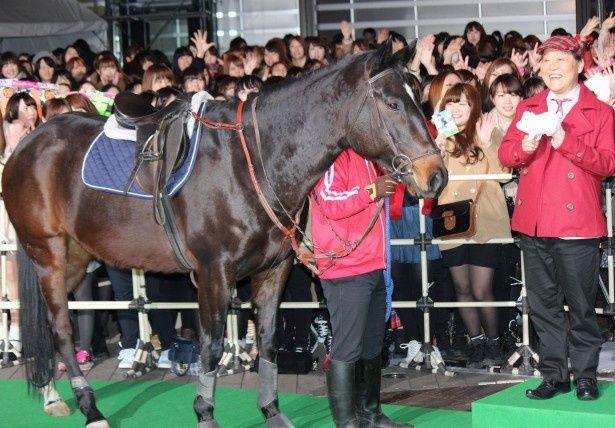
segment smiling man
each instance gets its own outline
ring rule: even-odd
[[[599,394],[596,377],[601,336],[594,309],[599,270],[599,238],[606,235],[606,223],[602,208],[602,179],[615,174],[615,134],[613,109],[598,100],[578,79],[583,67],[580,44],[570,36],[553,36],[538,49],[541,55],[540,73],[547,86],[546,90],[520,103],[514,120],[500,146],[499,156],[503,165],[520,169],[518,190],[511,228],[519,233],[525,264],[526,283],[531,319],[540,340],[539,357],[543,382],[536,388],[525,391],[527,396],[534,399],[548,399],[559,393],[570,392],[570,370],[576,383],[576,395],[579,400],[595,400]],[[541,113],[550,112],[556,116],[559,126],[551,136],[526,134],[516,127],[524,112]],[[563,310],[564,303],[569,306],[568,316]]]

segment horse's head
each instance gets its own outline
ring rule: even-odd
[[[347,144],[360,154],[376,161],[388,172],[392,173],[395,178],[403,182],[411,193],[423,198],[435,198],[447,184],[447,172],[440,154],[428,130],[420,105],[409,85],[403,67],[414,51],[414,44],[393,55],[390,40],[376,52],[367,54],[361,78],[361,84],[357,84],[357,106],[350,109],[349,116],[350,130],[347,135]]]

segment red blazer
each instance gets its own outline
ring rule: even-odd
[[[543,136],[538,149],[530,155],[522,151],[521,142],[525,134],[515,126],[525,111],[540,113],[548,111],[546,101],[548,89],[520,103],[513,121],[501,144],[498,154],[503,165],[520,169],[519,184],[512,224],[512,229],[530,236],[543,237],[597,237],[606,235],[606,223],[602,208],[602,178],[615,175],[615,141],[614,112],[611,107],[597,99],[585,86],[581,84],[579,99],[564,119],[562,125],[565,135],[564,141],[557,150],[553,149],[548,137]]]

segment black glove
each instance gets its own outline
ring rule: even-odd
[[[389,176],[384,175],[379,177],[372,183],[365,187],[365,189],[368,193],[370,198],[374,201],[376,201],[394,194],[396,186],[398,183]]]

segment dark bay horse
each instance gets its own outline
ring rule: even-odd
[[[151,201],[91,190],[82,184],[80,171],[84,155],[93,138],[101,132],[104,120],[77,113],[60,115],[26,136],[6,164],[2,180],[6,208],[27,257],[20,259],[20,291],[23,346],[29,382],[45,391],[46,412],[65,415],[68,409],[53,387],[54,345],[67,365],[78,408],[85,414],[87,427],[108,427],[107,422],[96,406],[95,395],[76,363],[66,295],[78,284],[93,257],[115,266],[162,272],[187,272],[175,256],[163,229],[153,219]],[[313,186],[344,149],[351,148],[365,157],[377,161],[387,171],[397,170],[410,191],[421,197],[435,198],[447,183],[447,173],[425,123],[423,115],[405,79],[402,65],[392,57],[389,43],[377,51],[350,57],[302,78],[266,88],[258,98],[256,116],[259,124],[262,156],[258,155],[251,107],[256,98],[247,100],[242,124],[263,194],[284,226],[292,226],[285,210],[293,217],[299,211]],[[236,130],[206,128],[201,135],[196,167],[188,181],[172,201],[187,257],[194,267],[200,311],[202,362],[194,405],[199,428],[215,427],[214,400],[217,364],[223,352],[223,333],[231,290],[239,278],[251,277],[253,290],[252,303],[257,310],[258,350],[260,356],[258,405],[270,427],[287,427],[293,425],[278,408],[276,350],[274,342],[277,309],[285,280],[292,265],[292,246],[259,203]],[[236,123],[237,102],[212,102],[205,115],[210,121]]]

